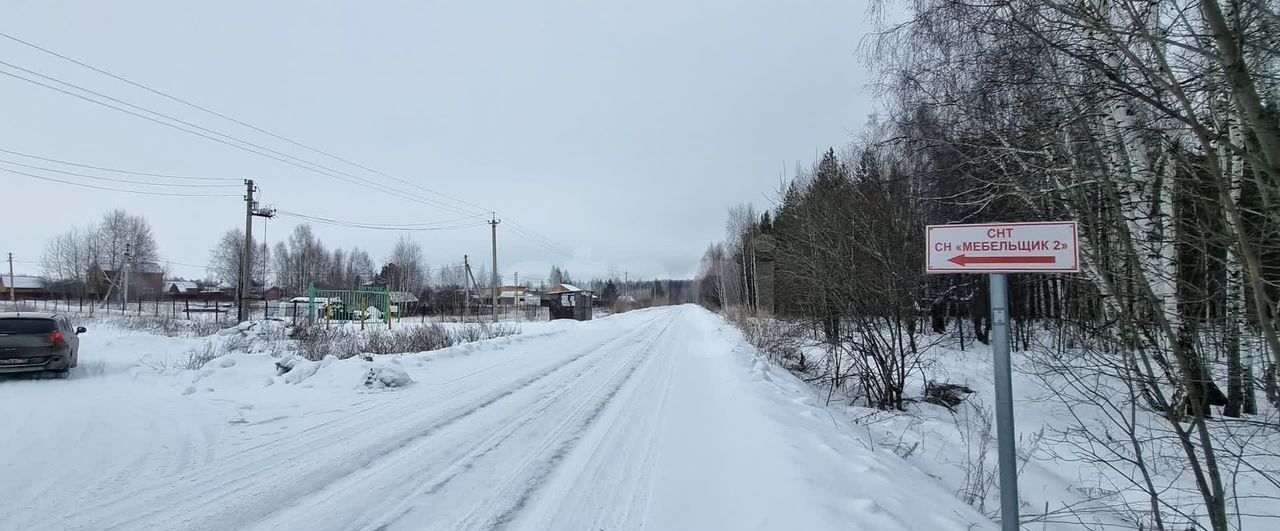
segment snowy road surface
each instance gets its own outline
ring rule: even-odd
[[[991,527],[991,523],[888,450],[873,448],[846,422],[817,406],[811,392],[787,373],[762,363],[731,326],[701,308],[686,306],[633,312],[585,323],[556,323],[513,337],[399,358],[396,362],[416,381],[407,387],[371,390],[358,383],[363,366],[334,361],[306,381],[290,383],[273,374],[270,356],[245,354],[211,362],[205,370],[161,373],[129,361],[198,341],[103,332],[85,334],[82,360],[83,370],[67,381],[0,381],[0,449],[0,529],[207,529],[390,530],[455,529],[682,530],[967,529]]]

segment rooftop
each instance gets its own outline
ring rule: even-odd
[[[165,287],[165,291],[171,291],[175,289],[180,293],[184,293],[195,292],[199,290],[197,283],[193,281],[166,281]]]
[[[12,286],[10,286],[10,276],[4,275],[0,280],[0,286],[7,287],[12,287],[16,289],[42,289],[44,286],[44,281],[41,277],[28,275],[14,275],[12,278]]]
[[[45,312],[0,312],[0,319],[13,318],[52,318],[60,314]]]
[[[589,292],[592,290],[585,290],[570,284],[558,284],[547,292],[549,294],[582,292]]]

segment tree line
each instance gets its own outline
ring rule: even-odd
[[[763,214],[744,206],[731,209],[725,238],[705,252],[697,284],[702,304],[739,313],[810,323],[834,354],[815,361],[791,351],[784,362],[874,407],[901,411],[907,380],[928,377],[926,353],[942,336],[986,342],[990,327],[984,278],[965,275],[924,275],[924,230],[930,224],[1003,221],[1078,220],[1082,274],[1011,276],[1015,347],[1047,378],[1067,378],[1056,387],[1059,400],[1108,408],[1110,398],[1164,419],[1157,427],[1116,421],[1107,432],[1084,423],[1062,431],[1061,439],[1097,449],[1096,460],[1121,457],[1134,463],[1131,480],[1148,502],[1131,510],[1134,524],[1164,530],[1185,523],[1216,530],[1241,527],[1233,481],[1247,473],[1278,486],[1275,470],[1238,471],[1248,452],[1239,437],[1245,426],[1267,425],[1274,445],[1280,339],[1280,25],[1275,2],[1260,0],[1121,0],[1011,1],[912,0],[906,22],[885,27],[866,41],[866,55],[877,76],[881,110],[846,149],[825,151],[809,168],[799,168]],[[1157,458],[1175,461],[1188,481],[1161,479],[1153,464]]]
[[[407,235],[397,239],[388,255],[379,263],[363,248],[328,247],[307,223],[296,225],[285,239],[269,246],[264,242],[255,242],[249,275],[254,296],[271,287],[280,288],[282,296],[306,296],[309,288],[354,290],[371,287],[415,294],[421,311],[457,313],[463,310],[466,292],[472,293],[473,306],[489,300],[493,279],[484,263],[472,264],[470,270],[461,260],[433,267],[426,262],[421,244]],[[181,279],[170,274],[146,218],[116,209],[105,213],[101,221],[82,227],[74,227],[48,240],[42,259],[43,275],[55,291],[69,296],[106,295],[89,289],[91,284],[105,280],[96,271],[121,272],[129,261],[134,270],[161,274],[167,279]],[[526,280],[522,286],[546,290],[558,284],[580,284],[603,298],[609,306],[622,294],[633,300],[632,306],[692,302],[686,280],[616,282],[612,279],[574,279],[566,269],[552,265],[546,278],[536,283]],[[241,283],[245,234],[240,228],[227,229],[211,248],[204,277],[196,279],[200,287],[228,286],[237,293]],[[120,277],[107,275],[106,282],[119,282]],[[120,297],[118,285],[111,296]]]

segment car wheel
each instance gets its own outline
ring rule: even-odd
[[[50,379],[67,379],[69,376],[69,369],[64,369],[60,370],[45,371],[43,374],[44,377]]]

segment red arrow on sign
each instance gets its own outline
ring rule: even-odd
[[[1056,263],[1056,257],[1052,256],[967,256],[963,254],[950,258],[948,261],[964,267],[969,264],[1051,264]]]

